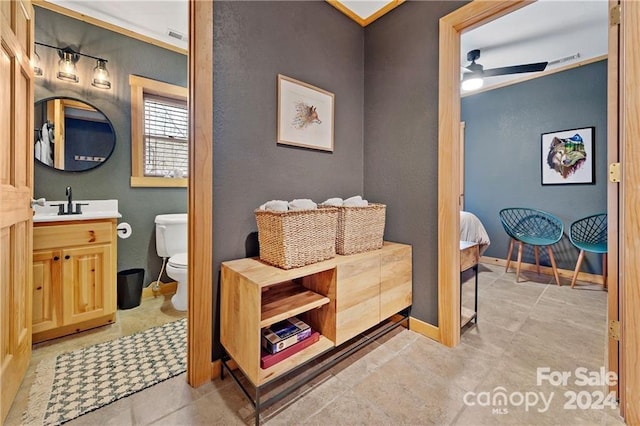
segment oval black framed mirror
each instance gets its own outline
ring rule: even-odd
[[[41,100],[35,103],[34,120],[35,125],[34,148],[35,159],[46,166],[60,170],[76,172],[90,170],[106,162],[113,152],[116,141],[115,131],[112,124],[105,114],[92,105],[77,99],[65,97],[55,97]]]

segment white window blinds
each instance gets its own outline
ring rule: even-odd
[[[186,101],[182,101],[160,96],[152,95],[144,93],[144,175],[162,177],[188,177],[188,113]]]

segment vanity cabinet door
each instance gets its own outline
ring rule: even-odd
[[[62,297],[60,284],[61,280],[61,250],[41,250],[33,252],[33,279],[32,298],[33,302],[32,319],[32,333],[37,333],[58,327],[62,325],[61,304],[62,304],[61,297]]]
[[[62,250],[63,280],[63,311],[65,325],[81,322],[105,316],[115,311],[116,307],[115,286],[115,279],[113,272],[110,245],[92,245],[78,248],[71,248]]]

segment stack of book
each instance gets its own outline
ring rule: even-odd
[[[296,317],[292,317],[274,324],[269,327],[262,330],[262,345],[261,368],[267,368],[281,361],[298,352],[319,340],[319,333],[312,330],[310,326]]]

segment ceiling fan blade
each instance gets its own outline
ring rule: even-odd
[[[497,68],[489,69],[485,69],[483,75],[487,77],[520,73],[537,72],[542,71],[547,67],[548,62],[538,62],[540,63],[535,63],[519,65]]]

